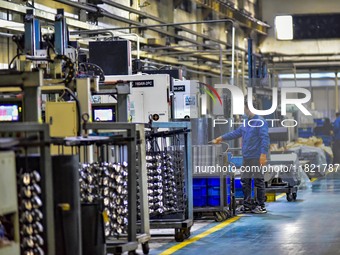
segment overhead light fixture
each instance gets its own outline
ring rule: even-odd
[[[276,15],[275,20],[276,38],[279,40],[292,40],[293,38],[293,19],[291,15],[284,15],[282,16],[277,16]]]

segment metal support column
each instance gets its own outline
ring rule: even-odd
[[[312,81],[312,71],[313,70],[309,69],[309,87],[311,94],[310,107],[313,111],[315,107],[314,106],[313,94]]]
[[[87,14],[86,10],[80,9],[79,12],[79,20],[83,22],[86,22],[87,20]],[[79,0],[79,3],[86,5],[87,4],[87,0]]]
[[[64,55],[65,55],[65,50],[67,47],[67,36],[66,19],[64,15],[64,10],[62,9],[57,9],[57,14],[55,17],[55,25],[54,23],[55,31],[55,47],[57,54]]]
[[[339,89],[338,78],[338,74],[336,71],[335,76],[335,111],[336,113],[339,112]]]
[[[25,42],[25,53],[29,55],[34,56],[40,39],[40,32],[39,21],[35,19],[34,14],[34,10],[27,10],[26,14],[24,18],[25,38],[24,36]]]
[[[41,116],[41,98],[40,87],[38,85],[34,86],[24,87],[23,91],[24,91],[23,107],[24,111],[24,121],[31,122],[36,122],[40,123],[42,119]]]
[[[81,115],[85,113],[88,113],[90,117],[90,119],[92,119],[91,104],[91,89],[90,78],[77,78],[76,81],[76,86],[77,96],[81,106],[82,110]]]
[[[193,186],[192,165],[192,151],[191,134],[186,133],[184,134],[185,140],[185,149],[186,147],[185,154],[185,165],[187,170],[189,171],[185,171],[186,179],[185,187],[187,191],[187,198],[188,208],[186,218],[189,219],[193,219]],[[191,124],[186,126],[190,129],[191,128]],[[187,123],[190,124],[192,123]]]
[[[86,112],[89,116],[89,120],[92,121],[92,113],[91,108],[92,110],[91,103],[91,89],[90,78],[79,78],[77,79],[76,80],[76,87],[77,95],[81,108],[81,115],[86,114]],[[81,162],[85,162],[84,154],[87,159],[86,161],[91,163],[92,161],[93,163],[93,147],[89,146],[86,151],[86,156],[85,153],[84,148],[81,148],[80,156],[80,160]],[[92,130],[88,130],[89,133]],[[78,124],[81,125],[81,123]]]
[[[248,76],[249,82],[248,86],[251,87],[253,86],[253,80],[252,82],[253,74],[253,45],[253,40],[250,38],[248,38]]]
[[[148,235],[150,235],[149,209],[148,204],[149,206],[147,189],[148,185],[147,179],[146,157],[146,152],[144,148],[146,148],[145,137],[145,133],[143,124],[136,124],[136,128],[138,132],[139,136],[140,143],[138,147],[139,152],[138,153],[140,157],[139,158],[138,166],[139,168],[139,174],[140,196],[140,203],[142,212],[144,212],[144,217],[141,218],[141,233],[145,233]]]
[[[46,216],[45,214],[47,226],[47,233],[48,254],[54,255],[56,250],[55,245],[55,235],[54,220],[55,222],[54,215],[54,211],[55,209],[53,197],[53,184],[52,167],[51,163],[52,161],[50,153],[50,146],[46,146],[42,145],[40,149],[40,157],[45,160],[40,160],[40,169],[44,169],[44,171],[41,171],[41,176],[44,181],[42,184],[43,186],[43,190],[45,190],[45,195],[44,200],[46,211]],[[42,133],[44,141],[48,141],[50,137],[49,132],[49,126],[45,124],[45,129],[43,133]]]
[[[232,79],[231,85],[235,85],[234,77],[235,75],[235,25],[233,21],[232,24],[232,58],[231,75],[231,81]]]
[[[246,91],[245,73],[245,53],[242,52],[241,55],[241,64],[242,62],[241,68],[242,70],[241,71],[242,87],[243,93],[247,92]]]
[[[128,228],[128,242],[134,242],[137,240],[136,237],[136,214],[131,212],[136,212],[137,210],[136,199],[137,190],[136,185],[137,181],[136,176],[136,164],[132,163],[136,161],[136,144],[137,146],[136,139],[131,143],[131,142],[127,144],[128,156],[128,161],[130,165],[128,169],[128,205],[128,223],[129,221]],[[136,133],[135,126],[131,126],[133,127],[127,131],[127,135],[128,137],[132,137],[136,135]]]
[[[128,94],[130,94],[130,85],[127,86],[126,84],[117,84],[116,88],[117,90],[117,94],[118,110],[117,114],[118,114],[117,118],[117,122],[127,122],[129,121],[128,110]]]

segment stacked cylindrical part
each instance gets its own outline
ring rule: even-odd
[[[169,151],[171,156],[172,156],[173,168],[175,169],[174,173],[175,181],[176,181],[175,186],[176,187],[177,209],[184,212],[186,210],[187,204],[187,198],[185,189],[185,185],[184,164],[184,147],[179,150],[175,148],[177,147],[173,147],[171,151]]]
[[[159,215],[165,212],[170,212],[176,210],[175,206],[176,196],[176,187],[175,183],[174,170],[171,162],[172,158],[170,154],[164,153],[158,153],[154,154],[149,154],[146,159],[148,172],[148,196],[150,212],[150,215]]]
[[[39,172],[35,170],[34,171],[22,170],[18,177],[19,210],[20,228],[20,232],[21,254],[28,255],[43,255],[45,254],[43,250],[44,242],[42,235],[44,230],[42,222],[43,218],[43,214],[41,210],[42,206],[41,193],[41,188],[39,184],[41,180]]]
[[[102,163],[83,164],[80,169],[80,183],[81,201],[84,202],[91,203],[98,200],[103,200],[104,211],[108,217],[105,223],[105,237],[116,237],[127,232],[128,217],[127,180],[128,171],[126,162],[121,163],[110,163],[100,162]]]
[[[162,217],[162,215],[166,215],[173,214],[185,209],[186,200],[184,197],[184,174],[183,153],[180,151],[170,149],[166,151],[158,152],[148,151],[146,160],[148,177],[148,190],[149,212],[151,217]]]

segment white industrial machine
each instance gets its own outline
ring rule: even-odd
[[[158,74],[142,75],[139,74],[135,75],[118,75],[105,76],[105,82],[116,81],[130,81],[130,90],[128,110],[129,120],[131,122],[141,122],[145,123],[149,122],[149,116],[151,116],[153,121],[168,122],[170,118],[169,90],[170,86],[170,76],[167,74]]]
[[[196,80],[175,80],[173,85],[174,101],[173,99],[174,105],[174,119],[185,118],[199,118],[201,114],[200,99],[200,87],[199,89],[200,83]]]

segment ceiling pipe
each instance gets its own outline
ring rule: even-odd
[[[232,67],[231,73],[232,71],[231,83],[234,84],[234,77],[235,55],[235,21],[231,19],[227,18],[229,19],[210,20],[196,21],[187,22],[167,23],[148,25],[144,25],[137,22],[137,24],[132,26],[126,27],[119,27],[111,28],[97,29],[96,32],[100,32],[120,30],[127,29],[139,29],[146,28],[153,29],[159,27],[177,26],[197,24],[208,24],[221,23],[230,22],[232,25],[232,46],[231,44],[232,50]],[[79,7],[79,2],[77,5],[73,2],[68,1],[64,0],[53,0],[55,1],[65,3],[69,5],[78,6],[78,8],[82,8],[83,7]],[[93,30],[89,31],[72,31],[71,34],[90,33],[95,31]],[[189,38],[183,38],[185,39],[183,40],[196,42],[192,40],[189,40]],[[221,73],[221,83],[223,79],[223,76]],[[172,35],[177,38],[180,36],[176,35]],[[110,15],[103,13],[103,15],[110,16]],[[155,31],[163,33],[161,32],[163,31]],[[213,39],[214,42],[219,43],[214,40]],[[227,42],[225,45],[228,46]],[[95,7],[96,11],[98,10]],[[201,45],[199,46],[203,46],[205,45]],[[240,49],[238,50],[242,50],[244,49]],[[118,19],[118,17],[115,18]],[[122,17],[119,18],[122,19]],[[221,47],[221,45],[218,46]]]
[[[266,34],[267,33],[263,31],[263,29],[267,29],[271,26],[259,20],[257,20],[250,16],[244,15],[244,13],[241,14],[243,15],[236,15],[237,17],[241,18],[238,22],[248,29],[251,28],[258,32],[262,34]],[[165,23],[164,21],[157,17],[145,12],[137,10],[133,8],[121,4],[111,0],[102,0],[98,2],[101,3],[120,9],[136,14],[145,18],[151,19],[160,22]],[[228,17],[227,15],[227,19],[228,18],[232,17],[235,19],[235,14],[238,14],[233,12],[237,10],[233,8],[229,10],[233,11],[232,12],[232,14]],[[250,23],[254,23],[253,22],[262,27],[262,29],[257,29],[250,25]],[[224,13],[219,13],[224,16],[226,14]],[[204,38],[204,35],[200,35],[203,36]],[[186,31],[189,32],[191,31]]]
[[[110,30],[114,30],[131,29],[135,29],[152,28],[159,27],[178,26],[184,25],[199,24],[204,24],[217,23],[234,22],[233,20],[229,19],[221,19],[217,20],[211,20],[195,21],[187,22],[167,23],[158,24],[146,25],[140,25],[125,27],[119,27],[109,28],[99,29],[96,31],[102,32]],[[75,33],[79,31],[73,31]],[[60,0],[54,0],[57,1],[62,1]]]
[[[99,33],[104,32],[109,30],[113,31],[115,30],[138,29],[148,28],[156,32],[169,36],[193,43],[197,43],[196,41],[186,37],[171,33],[161,29],[158,29],[158,27],[177,26],[183,25],[198,24],[221,23],[228,22],[232,22],[233,25],[235,21],[231,19],[208,20],[204,21],[183,22],[175,23],[167,23],[148,25],[135,21],[124,18],[104,11],[101,14],[104,16],[126,23],[131,24],[133,26],[123,27],[104,28],[102,29],[90,30],[72,31],[71,34],[91,34],[95,32]],[[59,2],[76,8],[83,9],[89,12],[98,12],[99,8],[94,7],[67,0],[54,0],[55,2]],[[233,46],[226,44],[228,43],[215,39],[208,38],[216,43],[220,43],[227,46]],[[178,29],[187,30],[187,28],[183,27],[178,27]],[[203,36],[196,33],[194,33],[198,36]],[[245,49],[239,48],[240,51]],[[194,31],[191,31],[192,34]]]
[[[5,37],[12,38],[14,34],[0,32],[0,37]]]
[[[197,71],[189,68],[185,68],[186,71],[188,72],[200,74],[206,75],[212,77],[216,77],[216,78],[220,76],[210,73],[209,73],[202,71]],[[157,66],[157,65],[160,66],[164,66],[164,64],[162,64],[155,62],[147,60],[141,60],[142,63],[151,64]],[[180,68],[182,67],[178,67],[176,68]]]

